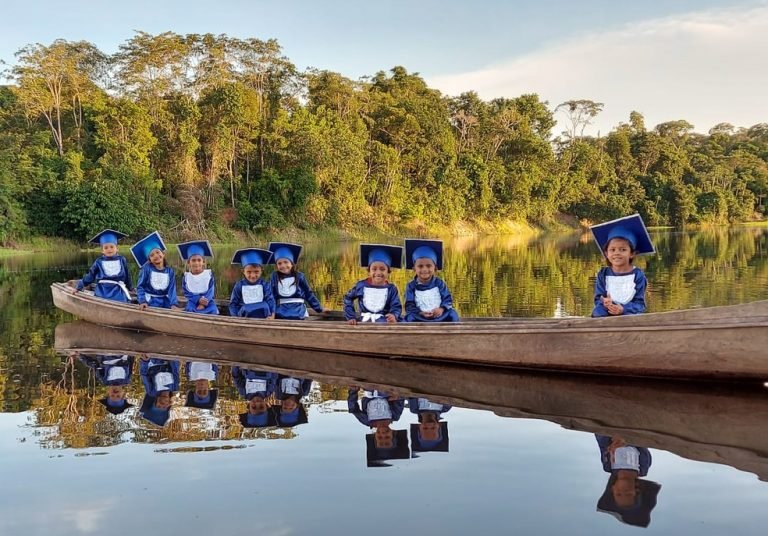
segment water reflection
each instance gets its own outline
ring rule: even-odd
[[[429,452],[449,452],[448,423],[443,420],[443,414],[451,410],[452,405],[432,402],[426,398],[418,397],[410,397],[408,401],[409,411],[417,416],[418,422],[410,425],[411,441],[411,447],[414,459],[418,453]]]
[[[130,384],[134,363],[134,357],[126,355],[89,355],[75,353],[81,362],[91,369],[97,381],[102,385],[106,386],[106,396],[99,400],[109,412],[116,415],[122,413],[132,405],[126,400],[126,386]]]
[[[393,392],[374,390],[363,390],[363,396],[359,397],[359,386],[350,386],[347,395],[348,411],[364,426],[374,431],[365,435],[366,443],[366,457],[368,467],[380,467],[391,466],[386,460],[405,459],[410,457],[408,446],[407,431],[392,428],[393,423],[399,421],[405,408],[405,400]]]

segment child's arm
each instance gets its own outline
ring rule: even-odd
[[[405,399],[399,399],[394,401],[390,401],[389,403],[392,413],[392,420],[396,421],[400,419],[404,410],[405,404]]]
[[[598,273],[595,283],[594,302],[594,307],[603,306],[602,298],[607,295],[606,283],[605,278],[605,270],[601,269]]]
[[[133,291],[133,286],[126,258],[121,256],[120,258],[124,276],[123,281],[129,291]]]
[[[347,321],[351,323],[357,319],[357,316],[354,305],[354,300],[358,298],[358,291],[359,283],[358,283],[348,291],[345,295],[343,299],[343,306],[345,318]]]
[[[402,315],[402,305],[399,298],[399,294],[398,290],[396,286],[390,283],[389,290],[389,301],[390,303],[388,315],[388,322],[391,322],[390,315],[394,318],[394,322],[399,321]]]
[[[99,270],[99,260],[97,259],[91,266],[88,271],[83,277],[82,279],[78,280],[76,287],[77,291],[83,290],[86,286],[91,284],[95,282],[97,278]]]
[[[204,297],[206,301],[205,306],[206,306],[214,300],[215,286],[215,279],[212,272],[211,275],[208,288],[206,292],[202,297]]]
[[[142,359],[140,362],[140,372],[141,380],[143,384],[146,394],[151,396],[154,391],[152,383],[148,375],[149,369],[149,360]]]
[[[323,311],[323,307],[319,300],[310,287],[303,273],[299,273],[297,278],[298,282],[298,285],[302,292],[306,301],[307,301],[312,309],[319,313]]]
[[[276,302],[272,286],[269,281],[263,279],[263,289],[264,301],[266,301],[269,308],[269,315],[271,318],[275,314],[276,308]]]
[[[177,287],[176,284],[175,272],[171,267],[169,270],[169,285],[167,289],[167,293],[171,307],[178,307]]]
[[[138,305],[142,306],[146,306],[148,302],[146,298],[146,293],[144,287],[149,277],[148,269],[148,265],[146,263],[140,270],[136,289]]]
[[[641,270],[636,268],[635,271],[635,294],[632,300],[628,303],[623,305],[623,314],[639,314],[646,311],[645,297],[645,293],[647,286],[647,278]]]
[[[406,285],[405,294],[405,303],[406,313],[409,318],[414,318],[422,314],[415,302],[415,283],[410,282]]]
[[[239,311],[242,305],[242,298],[241,294],[242,282],[238,281],[234,287],[230,298],[229,309],[230,316],[236,317],[239,315]],[[233,378],[235,373],[233,368]]]
[[[441,279],[437,279],[437,285],[439,289],[441,297],[441,307],[445,310],[449,310],[453,308],[453,300],[452,295],[446,283]]]

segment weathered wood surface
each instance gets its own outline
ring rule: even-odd
[[[73,294],[66,285],[57,283],[51,286],[54,305],[85,320],[108,326],[189,337],[385,357],[402,357],[449,362],[486,364],[507,367],[642,376],[706,378],[768,379],[768,300],[741,305],[608,318],[528,319],[450,324],[359,324],[353,327],[342,322],[262,321],[221,316],[199,315],[153,308],[142,311],[135,305],[107,301],[82,293]]]
[[[76,351],[99,353],[146,353],[167,358],[204,360],[251,366],[343,385],[357,385],[397,392],[403,396],[423,396],[435,401],[469,408],[489,410],[503,417],[544,419],[574,430],[622,437],[631,444],[666,450],[689,459],[724,464],[756,474],[761,480],[768,480],[768,391],[756,385],[667,382],[654,382],[580,375],[515,373],[507,370],[422,363],[408,360],[385,360],[325,352],[318,352],[201,340],[104,328],[81,322],[59,325],[56,329],[56,349],[61,352]]]

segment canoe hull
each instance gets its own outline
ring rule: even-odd
[[[114,327],[187,337],[373,356],[490,365],[506,367],[654,377],[768,380],[768,302],[757,302],[740,307],[725,307],[676,312],[603,319],[529,319],[451,324],[348,325],[342,322],[304,321],[258,321],[220,316],[199,315],[158,309],[139,310],[137,306],[106,301],[83,293],[73,294],[64,284],[53,284],[52,289],[54,305],[88,322]]]

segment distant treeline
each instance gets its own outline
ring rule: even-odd
[[[428,87],[422,78],[399,67],[356,82],[330,71],[299,71],[282,53],[277,42],[209,35],[150,34],[139,32],[110,57],[89,42],[56,41],[47,46],[36,44],[22,48],[6,74],[14,84],[0,88],[0,244],[24,238],[26,233],[83,238],[107,226],[135,235],[155,227],[179,236],[224,235],[231,228],[256,231],[281,228],[364,227],[391,229],[410,223],[436,227],[450,222],[513,219],[544,223],[562,212],[581,219],[604,220],[639,211],[649,224],[724,223],[762,217],[768,184],[768,123],[743,129],[719,123],[706,136],[692,133],[692,125],[682,120],[663,123],[649,131],[637,111],[603,138],[584,137],[584,129],[602,109],[602,104],[587,100],[568,101],[553,108],[534,94],[483,101],[472,91],[451,99]],[[553,138],[556,113],[567,125],[567,131]]]

